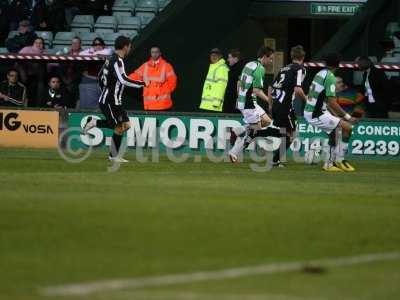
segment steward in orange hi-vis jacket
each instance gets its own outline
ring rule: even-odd
[[[134,80],[140,80],[146,82],[146,88],[145,86],[143,92],[144,110],[169,110],[173,105],[171,94],[176,88],[177,82],[177,77],[172,66],[165,60],[161,56],[161,50],[157,47],[153,47],[151,50],[151,58],[139,68],[132,73],[129,77]]]

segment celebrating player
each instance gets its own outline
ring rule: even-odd
[[[256,137],[280,136],[279,129],[272,127],[272,120],[262,108],[257,104],[258,99],[267,102],[271,108],[272,101],[263,91],[264,85],[265,67],[272,63],[274,52],[271,48],[264,46],[258,50],[258,60],[247,63],[243,70],[239,82],[239,95],[236,106],[242,114],[246,125],[231,130],[231,143],[233,146],[229,153],[230,160],[234,163],[237,163],[239,154],[253,142]]]
[[[274,121],[274,125],[281,128],[281,130],[285,132],[286,138],[286,150],[290,147],[296,127],[296,118],[292,104],[295,97],[298,97],[306,101],[306,96],[302,88],[302,83],[305,77],[306,71],[303,65],[305,56],[305,52],[302,46],[296,46],[291,49],[291,55],[292,63],[281,69],[274,82],[272,88],[272,97],[273,101],[272,112],[272,117]],[[274,152],[273,162],[275,166],[281,167],[285,166],[280,162],[280,148]]]
[[[99,107],[106,119],[104,120],[96,120],[89,116],[83,130],[84,134],[88,134],[88,131],[94,127],[103,128],[109,128],[114,130],[109,156],[109,160],[121,163],[129,162],[119,155],[119,151],[122,139],[123,133],[131,127],[127,113],[122,107],[122,95],[124,90],[124,86],[139,88],[143,87],[145,83],[141,81],[130,80],[126,74],[123,60],[128,54],[131,48],[131,42],[129,38],[120,35],[115,42],[115,53],[110,58],[106,60],[99,74],[99,80],[102,91],[99,101]]]
[[[352,132],[352,124],[357,121],[344,111],[336,101],[336,78],[333,73],[339,66],[340,59],[338,54],[331,54],[326,57],[326,65],[328,66],[316,74],[311,85],[307,101],[304,112],[304,116],[307,122],[325,132],[329,135],[329,157],[322,168],[326,171],[335,172],[347,171],[348,172],[355,171],[354,167],[344,158],[348,150],[348,145]],[[338,129],[342,129],[342,137],[340,140],[337,135]]]

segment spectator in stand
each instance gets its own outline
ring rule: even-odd
[[[31,14],[30,7],[28,1],[29,0],[14,0],[10,3],[9,8],[9,9],[10,30],[16,30],[20,24],[21,21],[27,20],[29,19]]]
[[[59,65],[56,72],[64,83],[67,90],[70,95],[71,100],[68,107],[74,109],[79,98],[79,85],[81,81],[82,77],[82,70],[81,65],[73,62],[66,62]],[[70,48],[65,48],[61,51],[57,52],[57,55],[63,55],[78,56],[82,52],[81,41],[80,37],[73,37]]]
[[[390,95],[391,90],[391,86],[387,77],[384,71],[375,67],[371,60],[367,57],[363,56],[356,59],[360,70],[364,72],[363,77],[363,87],[364,91],[367,101],[366,100],[367,117],[372,118],[388,118],[388,114],[391,96]]]
[[[64,31],[66,26],[65,13],[65,9],[64,4],[62,0],[38,0],[34,6],[31,20],[33,26],[35,30],[42,31],[49,31],[53,32]]]
[[[9,24],[10,22],[8,18],[8,0],[0,0],[0,47],[3,47],[4,45],[5,40],[7,37],[9,30]]]
[[[81,39],[77,36],[73,38],[71,42],[71,46],[69,47],[70,48],[66,47],[57,52],[56,55],[66,55],[75,56],[79,56],[80,54],[83,50],[81,44]]]
[[[138,68],[134,73],[130,74],[130,78],[134,80],[145,81],[146,85],[143,90],[143,101],[145,110],[168,110],[172,108],[173,104],[171,95],[177,87],[177,77],[173,68],[162,56],[161,49],[157,46],[153,46],[150,51],[150,59]]]
[[[90,14],[94,15],[95,19],[102,15],[110,14],[111,10],[111,8],[109,5],[110,1],[100,0],[88,0],[90,1],[85,1],[81,6],[81,10],[86,14]]]
[[[228,62],[230,70],[229,72],[227,89],[226,89],[224,105],[224,113],[236,113],[240,112],[236,109],[236,104],[238,96],[238,84],[239,78],[244,67],[244,63],[241,59],[241,55],[240,50],[236,49],[232,49],[228,54]]]
[[[88,62],[84,70],[82,76],[82,80],[79,86],[79,91],[80,99],[79,108],[97,108],[98,104],[98,100],[100,96],[101,92],[98,83],[98,75],[101,69],[101,64]],[[106,48],[103,39],[96,37],[92,43],[92,47],[81,52],[80,55],[87,56],[94,56],[99,55],[106,56],[110,56],[114,51],[110,48]]]
[[[48,86],[43,93],[41,98],[44,104],[44,107],[57,109],[69,107],[71,106],[70,103],[71,100],[68,91],[62,87],[62,83],[60,77],[54,75],[50,77],[48,82]]]
[[[18,77],[18,71],[15,69],[9,69],[7,73],[7,80],[3,81],[0,85],[0,106],[27,106],[26,92],[26,88],[23,84],[19,82]]]
[[[28,98],[30,101],[29,106],[36,106],[40,105],[39,98],[42,93],[44,86],[44,82],[46,71],[46,65],[42,63],[38,62],[25,62],[21,63],[17,63],[17,67],[21,75],[21,80],[27,85],[28,91]],[[36,37],[32,46],[28,46],[23,48],[19,53],[27,55],[31,54],[35,55],[39,55],[47,53],[44,47],[44,40],[40,37]]]
[[[24,20],[19,23],[19,25],[18,34],[12,38],[8,39],[7,39],[5,44],[7,48],[10,53],[17,53],[23,48],[27,46],[31,46],[36,38],[37,36],[35,33],[30,31],[30,23],[28,20]]]
[[[108,56],[112,54],[113,52],[114,51],[110,48],[107,48],[103,39],[99,37],[97,37],[93,40],[92,45],[92,47],[88,48],[89,49],[83,50],[80,54],[80,55],[85,56],[94,56],[99,55]]]
[[[364,117],[365,113],[365,97],[355,89],[352,88],[344,82],[343,78],[339,76],[336,76],[336,90],[337,102],[342,108],[345,111],[353,117],[360,118]]]
[[[18,52],[21,54],[36,54],[38,55],[46,53],[45,47],[45,43],[44,39],[40,37],[36,37],[32,45],[31,46],[27,46],[23,48]]]
[[[65,5],[65,14],[67,25],[70,26],[74,17],[79,14],[81,13],[79,6],[80,1],[78,0],[66,0],[64,1]]]

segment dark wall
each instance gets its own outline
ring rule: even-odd
[[[358,56],[363,55],[369,55],[378,56],[378,58],[383,55],[383,49],[379,43],[385,38],[385,29],[388,22],[392,21],[396,21],[400,18],[399,11],[400,1],[396,0],[375,0],[373,1],[368,1],[360,12],[352,18],[343,26],[341,28],[319,52],[316,56],[316,58],[322,58],[326,53],[337,51],[343,54],[345,60],[352,60]]]

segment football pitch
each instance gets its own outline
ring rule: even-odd
[[[116,172],[108,172],[109,163],[105,160],[105,152],[96,152],[87,160],[79,164],[66,163],[56,151],[44,150],[0,149],[0,299],[9,300],[132,300],[315,300],[320,299],[339,300],[400,299],[400,161],[354,161],[357,172],[334,174],[322,172],[319,166],[290,163],[287,168],[261,173],[252,171],[247,163],[239,164],[201,162],[172,163],[163,157],[159,163],[136,163],[132,153],[125,157],[133,161],[123,166]]]

